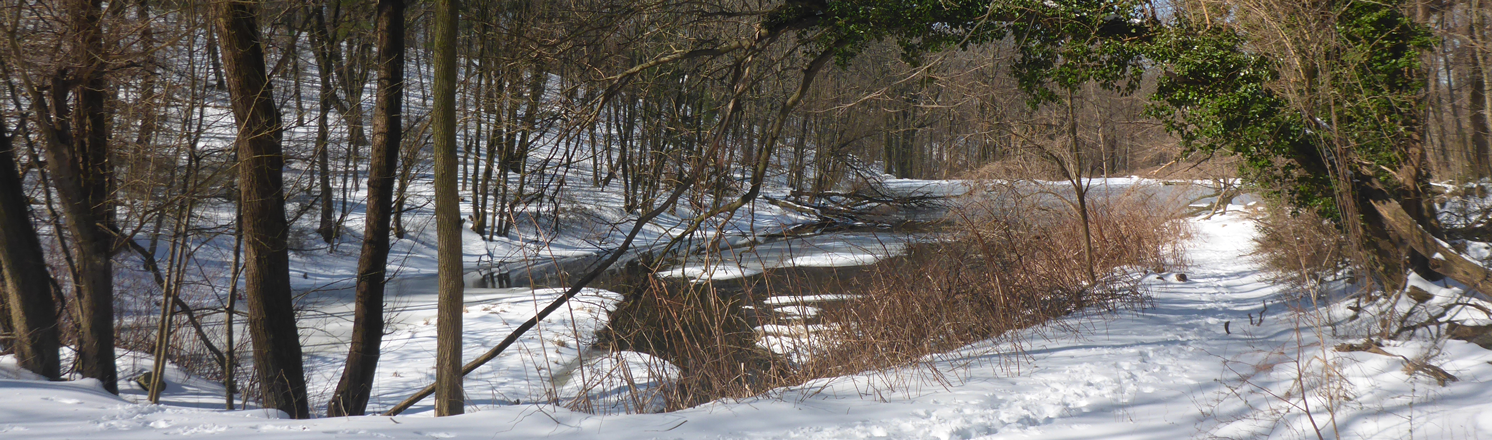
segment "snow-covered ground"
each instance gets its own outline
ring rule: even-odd
[[[1154,294],[1153,308],[1069,317],[1064,323],[1026,331],[1021,347],[987,342],[932,358],[922,367],[819,380],[747,400],[717,402],[675,413],[600,415],[572,411],[549,402],[582,387],[563,364],[582,354],[583,339],[614,294],[593,290],[569,312],[526,340],[520,354],[503,358],[467,381],[469,414],[435,419],[419,407],[407,415],[285,420],[263,410],[224,411],[190,407],[186,397],[215,395],[211,384],[191,382],[167,391],[167,405],[139,405],[105,393],[93,381],[41,382],[17,370],[10,359],[0,358],[0,439],[83,438],[136,439],[187,436],[222,438],[478,438],[931,438],[1250,438],[1394,438],[1469,439],[1492,437],[1492,352],[1452,339],[1435,352],[1427,342],[1390,342],[1383,350],[1415,360],[1429,350],[1429,361],[1461,379],[1442,387],[1423,375],[1405,375],[1402,358],[1364,352],[1340,353],[1330,347],[1360,339],[1317,324],[1334,319],[1298,307],[1299,296],[1274,284],[1249,259],[1255,226],[1237,212],[1195,222],[1186,282],[1169,273],[1146,281]],[[387,340],[377,407],[428,381],[434,326],[423,323],[430,310],[412,302]],[[472,299],[466,314],[468,357],[502,336],[555,291],[488,290]],[[632,368],[650,363],[634,357],[594,363]],[[534,386],[534,375],[555,386]],[[620,385],[600,384],[592,393]],[[1435,289],[1437,294],[1455,294],[1454,289]],[[336,373],[312,370],[312,376]]]

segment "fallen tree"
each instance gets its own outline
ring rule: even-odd
[[[1467,287],[1485,295],[1492,291],[1492,271],[1457,251],[1446,242],[1419,224],[1395,199],[1379,199],[1372,202],[1373,209],[1384,219],[1385,225],[1395,239],[1410,247],[1419,254],[1427,256],[1428,268]]]

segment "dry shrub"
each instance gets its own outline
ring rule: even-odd
[[[679,279],[661,279],[636,263],[631,263],[613,282],[612,288],[622,290],[623,299],[610,314],[608,324],[598,332],[596,347],[613,351],[635,351],[663,359],[677,368],[678,377],[662,391],[666,410],[683,409],[721,398],[746,397],[785,384],[787,366],[779,357],[756,344],[756,335],[743,309],[745,299],[740,296],[724,295],[711,282],[695,283]]]
[[[1090,283],[1084,263],[1081,224],[1074,212],[1049,191],[1031,191],[1029,185],[986,198],[986,202],[961,209],[949,222],[948,240],[909,244],[906,253],[865,267],[829,268],[783,268],[749,280],[701,282],[659,279],[644,264],[632,263],[607,280],[608,289],[622,292],[624,298],[611,313],[606,327],[598,332],[596,349],[647,353],[676,367],[677,376],[663,388],[666,410],[681,409],[716,399],[752,396],[774,388],[820,378],[917,363],[927,355],[944,352],[1090,308],[1106,310],[1144,305],[1146,297],[1141,281],[1145,273],[1183,268],[1179,244],[1187,235],[1184,222],[1178,221],[1179,204],[1159,201],[1145,195],[1155,191],[1133,191],[1090,203],[1098,283]],[[812,300],[818,316],[808,318],[770,313],[761,301],[769,297],[800,297],[857,295],[847,301]],[[763,342],[766,331],[752,328],[756,323],[794,330],[779,343]],[[763,347],[764,343],[786,354],[781,356]],[[639,391],[633,399],[648,397]]]
[[[1148,298],[1140,281],[1146,272],[1184,268],[1179,244],[1187,235],[1185,223],[1178,220],[1178,210],[1136,191],[1089,203],[1098,283],[1089,283],[1083,255],[1084,247],[1079,216],[1049,195],[1012,188],[954,215],[952,240],[911,245],[907,256],[883,260],[874,271],[878,281],[842,308],[826,310],[824,318],[830,347],[806,366],[808,376],[829,376],[915,363],[929,354],[940,353],[1020,329],[1041,324],[1085,308],[1109,309],[1142,306]]]
[[[1306,291],[1316,291],[1325,283],[1348,267],[1349,260],[1346,252],[1350,247],[1345,236],[1328,221],[1313,211],[1295,209],[1271,202],[1263,211],[1254,216],[1259,233],[1255,239],[1256,245],[1254,256],[1276,279]]]
[[[1048,160],[1035,160],[1023,155],[1016,155],[988,163],[976,169],[964,173],[961,178],[972,181],[989,181],[1009,178],[1051,180],[1058,180],[1063,178],[1060,168],[1056,163]]]

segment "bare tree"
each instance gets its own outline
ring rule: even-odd
[[[334,68],[334,46],[339,42],[331,40],[324,17],[323,5],[307,3],[306,7],[311,20],[311,40],[316,47],[314,51],[317,64],[318,90],[318,112],[316,122],[316,133],[313,156],[317,164],[317,172],[319,215],[319,224],[317,230],[325,243],[332,244],[338,235],[338,228],[334,221],[333,194],[331,183],[329,132],[329,118],[333,103],[336,99],[332,76]]]
[[[457,188],[458,175],[455,107],[457,6],[455,0],[436,0],[434,16],[434,88],[433,128],[435,157],[435,204],[437,229],[439,294],[437,307],[436,416],[461,415],[464,411],[464,397],[462,393],[461,348],[463,272],[461,242],[462,231]]]
[[[238,172],[246,266],[244,270],[245,295],[249,312],[248,325],[252,337],[254,362],[259,379],[263,406],[282,410],[296,418],[310,417],[306,395],[301,347],[295,319],[289,275],[283,170],[282,123],[272,96],[258,21],[260,2],[252,0],[226,0],[217,6],[217,20],[226,78],[239,133],[236,141],[239,159]]]
[[[42,249],[31,222],[27,199],[13,150],[12,138],[7,132],[4,119],[0,117],[0,267],[3,278],[0,282],[0,292],[5,295],[4,307],[9,314],[8,319],[15,337],[9,345],[14,347],[17,360],[21,367],[52,380],[60,379],[59,336],[56,314],[57,310]]]
[[[1492,66],[1492,49],[1487,46],[1487,21],[1485,15],[1489,13],[1486,0],[1472,0],[1468,8],[1469,24],[1466,30],[1466,37],[1471,44],[1467,47],[1473,54],[1470,59],[1468,100],[1471,132],[1470,154],[1474,168],[1472,174],[1479,177],[1492,176],[1492,144],[1489,140],[1492,134],[1492,105],[1492,81],[1488,81],[1492,74],[1489,70]]]
[[[383,330],[383,305],[394,191],[402,134],[402,107],[404,56],[404,0],[380,0],[377,5],[378,63],[378,83],[373,121],[373,139],[368,181],[365,235],[358,266],[353,334],[345,369],[327,409],[328,416],[361,415],[365,413],[375,376]]]
[[[67,61],[46,79],[47,84],[31,86],[33,111],[45,142],[52,179],[64,208],[66,226],[72,237],[70,244],[74,265],[73,281],[77,291],[79,339],[79,370],[82,375],[100,380],[105,390],[114,393],[118,391],[115,357],[112,257],[115,240],[114,232],[113,167],[109,158],[104,74],[107,68],[104,57],[101,0],[72,0],[67,3]]]

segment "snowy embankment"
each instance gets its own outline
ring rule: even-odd
[[[1318,430],[1327,438],[1480,438],[1492,434],[1491,352],[1465,342],[1450,340],[1430,361],[1461,379],[1442,387],[1423,375],[1406,376],[1401,358],[1365,352],[1339,353],[1329,347],[1356,340],[1311,324],[1322,322],[1318,313],[1300,312],[1294,295],[1272,284],[1249,260],[1254,225],[1238,213],[1197,221],[1186,282],[1169,273],[1147,280],[1154,294],[1154,308],[1070,317],[1064,324],[1029,331],[1019,357],[1006,345],[980,344],[930,360],[926,368],[878,372],[821,380],[744,401],[718,402],[674,413],[602,416],[571,411],[548,403],[514,402],[501,394],[521,390],[487,380],[467,380],[474,406],[467,415],[436,419],[426,414],[283,421],[261,410],[228,412],[163,405],[138,405],[104,393],[91,381],[48,383],[28,379],[6,358],[0,365],[0,438],[98,438],[127,439],[206,435],[216,438],[251,438],[269,434],[281,438],[931,438],[1184,438],[1197,436],[1297,438],[1316,437]],[[553,342],[593,326],[582,303],[573,318],[547,323],[549,345],[494,367],[493,379],[508,373],[520,378],[536,364],[578,355],[574,347]],[[500,331],[505,309],[530,307],[494,290],[487,309],[468,307],[467,319],[488,333]],[[425,379],[429,367],[420,350],[405,348],[379,371]],[[431,337],[415,322],[390,336],[392,343],[420,347]],[[1390,342],[1385,351],[1415,359],[1428,345]]]

